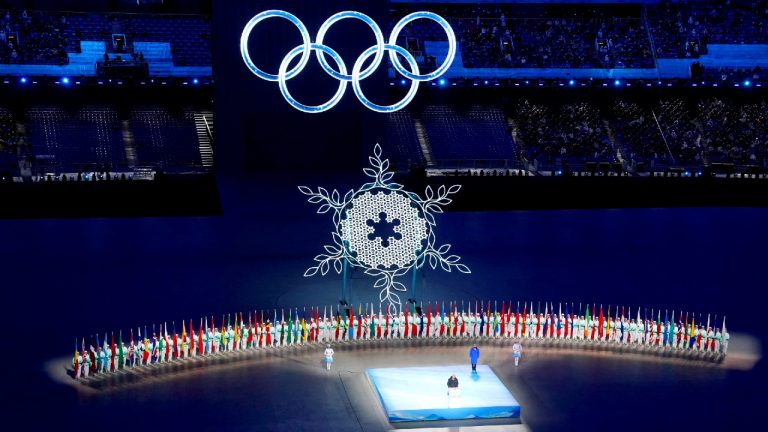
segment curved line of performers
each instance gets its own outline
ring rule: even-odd
[[[72,364],[75,378],[86,377],[93,373],[101,373],[179,359],[247,349],[353,340],[389,339],[483,337],[491,338],[564,339],[704,352],[725,355],[730,337],[723,319],[720,327],[708,317],[704,326],[701,315],[680,312],[677,321],[672,313],[651,310],[650,319],[645,308],[642,315],[638,306],[635,319],[628,309],[616,307],[612,313],[609,305],[605,314],[603,306],[587,305],[577,313],[573,304],[559,305],[556,312],[553,303],[546,304],[542,313],[540,302],[533,313],[533,303],[520,305],[513,311],[511,302],[498,309],[495,301],[492,312],[490,303],[474,304],[474,311],[451,301],[447,309],[429,303],[426,308],[409,302],[405,312],[391,313],[387,309],[374,312],[373,304],[359,305],[357,313],[350,307],[336,309],[324,307],[322,317],[319,308],[289,309],[287,321],[282,309],[279,320],[276,308],[272,316],[248,312],[247,323],[242,313],[222,317],[218,327],[211,316],[210,326],[207,318],[201,318],[198,330],[189,320],[189,333],[184,321],[179,335],[174,321],[170,333],[166,322],[150,332],[138,328],[136,339],[132,328],[127,345],[120,330],[117,345],[113,333],[109,342],[105,333],[102,343],[98,335],[90,338],[88,350],[83,337],[79,348],[77,339]]]

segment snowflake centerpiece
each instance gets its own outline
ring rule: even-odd
[[[321,205],[316,213],[323,214],[332,211],[335,230],[332,234],[333,244],[324,246],[325,253],[315,256],[316,265],[307,269],[303,276],[326,275],[332,267],[337,273],[341,273],[345,262],[350,266],[363,268],[366,274],[377,277],[373,288],[380,288],[380,301],[389,303],[390,312],[396,312],[401,304],[397,291],[406,292],[405,286],[394,278],[404,275],[414,268],[421,268],[428,259],[431,268],[436,269],[438,265],[447,272],[454,270],[469,274],[471,269],[460,263],[460,256],[447,254],[452,245],[446,244],[436,247],[433,229],[435,225],[434,214],[443,212],[442,207],[452,203],[448,196],[459,192],[461,185],[441,186],[435,192],[431,186],[426,187],[424,200],[418,194],[403,190],[403,185],[392,182],[394,174],[389,171],[389,159],[381,159],[381,147],[377,144],[374,148],[374,155],[369,158],[370,168],[364,168],[364,174],[373,180],[356,190],[352,188],[342,197],[337,190],[328,191],[320,186],[316,191],[304,186],[299,186],[300,192],[308,197],[308,202]]]

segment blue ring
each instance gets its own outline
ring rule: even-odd
[[[353,79],[352,83],[354,92],[357,97],[363,105],[372,110],[377,112],[384,113],[394,112],[401,109],[413,100],[418,89],[419,80],[411,80],[411,86],[408,92],[404,98],[395,104],[386,106],[376,104],[367,99],[363,93],[361,88],[359,79]],[[397,45],[385,44],[384,49],[390,51],[390,56],[398,54],[402,55],[417,74],[419,71],[417,62],[409,52],[403,48]],[[366,59],[373,54],[373,50],[378,49],[375,45],[365,51],[356,61],[352,73],[353,77],[356,76]]]
[[[327,19],[321,26],[317,35],[316,43],[322,45],[327,32],[333,24],[343,19],[351,18],[358,19],[368,25],[373,31],[376,41],[377,52],[373,62],[370,66],[363,71],[358,79],[364,79],[371,75],[380,64],[383,58],[384,52],[384,38],[380,28],[370,17],[362,13],[354,11],[346,11],[335,14]],[[352,81],[353,79],[352,75],[341,74],[332,69],[326,60],[324,54],[321,50],[317,50],[316,54],[320,64],[327,73],[339,80]]]
[[[397,57],[395,51],[390,51],[390,60],[398,73],[412,80],[423,81],[428,81],[437,78],[448,70],[452,64],[456,53],[456,37],[449,23],[442,17],[434,13],[426,11],[412,13],[404,17],[396,23],[390,36],[389,45],[396,45],[399,34],[406,25],[417,19],[428,19],[433,21],[440,25],[447,34],[449,47],[446,58],[441,66],[433,72],[425,75],[412,74],[404,68]]]
[[[249,70],[257,76],[268,81],[279,81],[278,75],[270,74],[259,69],[253,62],[250,56],[248,46],[248,40],[255,25],[268,18],[277,17],[284,18],[296,26],[300,31],[303,42],[301,46],[303,50],[302,56],[297,65],[287,73],[286,79],[292,78],[302,71],[307,64],[309,60],[311,40],[308,30],[300,20],[292,14],[281,10],[267,10],[256,15],[247,23],[241,35],[240,42],[240,48],[241,56]]]
[[[304,51],[303,44],[290,51],[282,61],[278,73],[278,82],[281,93],[288,103],[298,110],[307,113],[320,113],[332,108],[340,101],[346,91],[347,81],[343,80],[339,80],[339,86],[335,95],[328,102],[315,106],[302,104],[292,97],[287,88],[286,80],[288,79],[285,72],[289,64],[298,54]],[[321,51],[330,55],[340,69],[341,73],[346,74],[346,68],[340,55],[329,47],[315,43],[310,44],[310,50]]]
[[[241,57],[250,71],[257,76],[268,81],[277,81],[282,94],[288,103],[298,110],[309,113],[323,112],[335,106],[343,96],[347,83],[351,81],[356,97],[368,108],[377,112],[393,112],[401,109],[413,100],[417,91],[419,82],[432,80],[440,76],[450,68],[455,57],[457,47],[455,35],[450,25],[445,19],[434,13],[425,11],[411,13],[396,23],[388,43],[384,43],[380,27],[370,17],[359,12],[351,11],[340,12],[328,18],[322,25],[318,33],[316,43],[311,41],[309,33],[303,23],[295,15],[279,10],[267,10],[256,15],[247,23],[241,35],[240,44]],[[248,40],[255,25],[268,18],[274,17],[284,18],[296,26],[300,31],[303,43],[290,51],[282,61],[277,75],[270,74],[261,70],[253,63],[248,50]],[[448,52],[442,65],[431,73],[420,76],[418,66],[412,55],[405,49],[396,44],[398,36],[405,26],[416,19],[429,19],[440,25],[444,30],[448,38]],[[373,31],[377,44],[365,50],[356,60],[351,74],[347,76],[347,70],[342,58],[332,49],[322,43],[329,28],[338,21],[348,18],[358,19],[369,25]],[[321,66],[326,73],[340,81],[336,94],[324,104],[313,106],[302,104],[292,97],[287,88],[287,80],[294,78],[307,66],[310,54],[314,50]],[[368,77],[380,66],[385,51],[389,51],[389,56],[395,70],[412,81],[409,91],[402,100],[392,105],[385,106],[375,104],[366,98],[361,89],[360,80]],[[338,67],[338,71],[334,70],[325,58],[325,54],[330,55]],[[403,56],[409,64],[411,71],[405,69],[398,58],[398,54]],[[366,69],[361,70],[365,61],[375,53],[374,61]],[[291,61],[301,53],[301,58],[294,68],[287,70]]]

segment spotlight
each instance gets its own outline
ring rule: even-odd
[[[621,84],[620,80],[615,80],[614,83],[615,86],[619,86]]]
[[[743,82],[743,86],[745,87],[749,87],[751,86],[751,82],[750,80],[746,80]]]
[[[443,78],[440,78],[439,81],[439,85],[441,86],[445,86],[447,84],[447,80]]]
[[[405,79],[401,79],[400,82],[401,85],[405,85],[406,84],[406,80]]]
[[[192,83],[196,85],[199,84],[199,80],[196,78],[195,77],[192,81]]]
[[[70,84],[70,79],[67,77],[62,77],[60,81],[63,85],[67,85]]]
[[[488,85],[489,83],[489,81],[488,80],[484,80],[484,85]]]
[[[26,84],[27,82],[27,78],[25,77],[21,77],[19,81],[22,84]]]
[[[569,84],[570,86],[574,86],[575,85],[575,81],[571,79],[570,81],[569,79]]]
[[[562,176],[563,173],[562,170],[558,170],[555,172],[556,176]]]

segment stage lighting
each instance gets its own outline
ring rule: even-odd
[[[569,84],[570,86],[574,86],[575,85],[575,81],[573,80],[569,80]]]
[[[745,87],[749,87],[751,86],[751,82],[750,80],[746,80],[743,82],[743,86]]]
[[[440,86],[445,86],[447,84],[447,80],[443,78],[440,78],[438,82]]]
[[[557,170],[555,173],[556,176],[562,176],[563,172],[562,170]]]
[[[488,80],[484,80],[484,85],[488,85],[489,83],[489,81]]]
[[[614,83],[615,86],[619,86],[621,84],[620,80],[615,80]]]
[[[199,80],[196,78],[195,77],[192,81],[192,83],[196,85],[199,84]]]
[[[401,79],[400,82],[401,85],[406,85],[407,81],[405,79]]]
[[[26,84],[28,80],[27,79],[26,77],[21,77],[19,81],[22,84]]]

